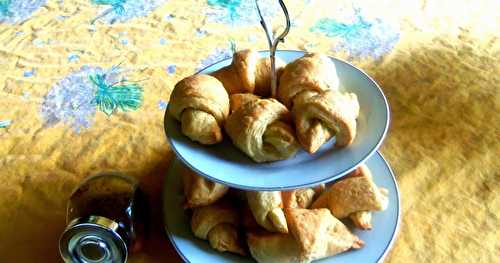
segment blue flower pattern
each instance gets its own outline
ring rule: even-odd
[[[258,26],[260,20],[256,12],[255,1],[251,0],[207,0],[208,8],[206,15],[209,21],[214,22],[221,23],[232,26]],[[277,0],[260,0],[259,5],[267,7],[261,10],[265,18],[272,18],[282,10]]]
[[[10,120],[0,120],[0,128],[6,128],[12,124],[12,121]]]
[[[119,109],[125,111],[137,109],[142,102],[142,88],[135,83],[131,83],[121,76],[123,71],[118,67],[113,67],[109,70],[105,70],[99,67],[95,67],[83,66],[81,69],[70,74],[55,84],[44,98],[41,108],[41,115],[47,128],[62,122],[70,126],[78,133],[84,128],[89,128],[93,124],[97,109],[108,115]]]
[[[70,74],[54,85],[45,97],[41,108],[41,112],[45,125],[49,127],[61,122],[73,127],[78,133],[83,128],[88,128],[93,124],[97,110],[109,115],[118,110],[128,111],[137,109],[142,103],[143,90],[139,85],[127,81],[120,77],[121,71],[117,66],[107,70],[97,67],[84,66],[79,70]],[[369,19],[361,14],[361,9],[354,8],[354,14],[349,21],[341,21],[327,17],[319,19],[310,31],[323,34],[327,37],[337,39],[332,50],[347,52],[350,59],[371,57],[377,59],[391,50],[399,40],[399,32],[397,26],[387,24],[380,18]],[[221,23],[232,26],[257,26],[259,22],[255,7],[255,2],[248,0],[207,0],[208,10],[205,14],[208,21]],[[107,23],[124,22],[135,17],[145,16],[168,0],[89,0],[92,4],[103,7],[101,12],[93,21],[102,21]],[[47,0],[0,0],[0,23],[6,23],[15,24],[26,20],[38,9],[45,4]],[[231,57],[236,49],[235,41],[230,41],[227,47],[219,47],[201,61],[196,69],[198,71],[220,60]],[[277,1],[271,0],[261,0],[260,5],[267,7],[262,9],[264,17],[269,18],[274,16],[281,11]],[[36,75],[36,68],[24,70],[23,77],[28,78]],[[78,54],[72,53],[67,56],[68,62],[77,62],[80,58]],[[171,75],[176,73],[176,64],[167,65],[166,72]],[[203,28],[197,28],[195,33],[198,38],[204,37],[207,33]],[[50,44],[50,40],[46,41],[35,39],[32,44],[39,46]],[[0,128],[5,128],[11,124],[11,120],[2,120],[0,124]],[[119,40],[122,45],[128,45],[129,41],[123,34]],[[176,17],[171,14],[164,14],[164,20],[169,21]],[[169,42],[162,36],[159,41],[160,45],[165,45]],[[163,110],[167,102],[158,101],[158,107]],[[248,36],[248,42],[256,42],[256,36]],[[16,32],[16,36],[21,36],[25,32]]]
[[[29,18],[36,11],[41,7],[46,4],[47,0],[0,0],[0,23],[14,24],[23,22]]]
[[[117,22],[125,22],[133,18],[146,16],[153,11],[158,7],[166,2],[166,0],[90,0],[92,4],[99,5],[104,7],[100,14],[92,20],[92,24],[98,20],[102,20],[110,24]]]
[[[350,22],[341,22],[331,18],[321,18],[309,31],[322,33],[331,38],[338,38],[339,42],[333,47],[333,51],[344,51],[348,53],[350,59],[370,57],[374,59],[378,59],[385,54],[392,50],[399,40],[400,34],[397,26],[391,25],[378,18],[369,20],[362,15],[360,9],[355,9],[354,16]]]

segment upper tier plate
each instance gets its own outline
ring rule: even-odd
[[[198,173],[214,181],[236,188],[251,190],[280,190],[300,188],[328,182],[341,177],[351,171],[369,157],[378,149],[386,134],[389,123],[389,110],[387,101],[379,86],[363,71],[344,61],[333,58],[341,84],[341,90],[353,92],[357,95],[360,106],[360,112],[357,122],[357,135],[353,143],[347,147],[340,149],[333,148],[334,139],[321,147],[315,154],[311,155],[301,149],[295,157],[287,160],[268,163],[255,163],[242,152],[237,149],[226,134],[222,143],[211,146],[206,146],[192,141],[181,133],[180,123],[165,113],[165,128],[168,139],[172,148],[183,162]],[[303,51],[277,51],[276,55],[288,63],[304,55]],[[206,74],[230,64],[231,59],[225,59],[204,69],[200,73]],[[269,52],[260,52],[264,56],[268,56]]]

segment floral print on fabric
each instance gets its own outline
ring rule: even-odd
[[[0,23],[14,24],[22,22],[26,20],[36,11],[41,7],[46,4],[47,0],[0,0]]]
[[[260,20],[256,9],[255,0],[207,0],[209,8],[205,15],[209,21],[214,22],[221,23],[232,26],[252,26],[259,25]],[[260,0],[259,5],[266,8],[260,8],[265,19],[269,19],[281,12],[281,8],[277,0]]]
[[[333,51],[344,51],[348,53],[350,59],[371,57],[374,59],[378,59],[385,54],[392,50],[399,40],[400,35],[398,25],[392,25],[379,18],[368,18],[362,15],[361,9],[354,9],[354,15],[346,21],[339,21],[333,18],[320,18],[309,31],[322,33],[328,37],[338,39],[338,41],[333,47]]]
[[[117,22],[125,22],[133,18],[138,17],[142,17],[146,16],[151,12],[161,5],[167,1],[165,0],[90,0],[92,4],[99,5],[104,7],[98,16],[94,18],[92,22],[99,20],[101,20],[111,24]]]
[[[118,67],[113,67],[109,70],[105,70],[99,67],[92,67],[84,66],[79,70],[70,74],[55,84],[45,97],[41,109],[41,114],[44,120],[45,125],[49,127],[61,122],[71,126],[77,133],[83,128],[89,128],[92,124],[95,117],[96,111],[100,111],[109,116],[114,112],[118,110],[125,111],[136,110],[141,106],[143,97],[143,89],[136,83],[129,81],[122,76],[123,71]]]

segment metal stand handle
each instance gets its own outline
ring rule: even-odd
[[[271,97],[276,99],[277,85],[277,76],[275,64],[275,53],[279,42],[284,42],[284,37],[288,34],[291,25],[289,16],[288,11],[283,1],[279,0],[280,5],[284,13],[286,20],[286,25],[285,29],[276,39],[272,40],[271,36],[261,12],[258,2],[258,0],[255,0],[256,5],[258,13],[260,18],[260,22],[266,34],[270,50],[271,68],[272,66],[271,75]]]

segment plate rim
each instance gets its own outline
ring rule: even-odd
[[[394,173],[391,167],[385,157],[378,151],[375,153],[383,160],[386,165],[388,169],[395,186],[397,199],[397,216],[396,225],[394,228],[391,239],[387,246],[382,254],[376,262],[378,263],[383,261],[394,245],[395,242],[398,237],[401,220],[401,199],[399,187]]]
[[[388,100],[379,84],[368,74],[363,70],[359,68],[347,61],[327,55],[331,59],[345,64],[357,70],[367,77],[372,83],[374,83],[379,95],[384,103],[386,114],[386,120],[384,129],[377,143],[367,154],[351,167],[343,170],[335,175],[331,176],[315,181],[302,184],[283,187],[275,187],[249,186],[241,184],[237,184],[221,180],[205,173],[196,168],[195,166],[185,160],[184,158],[173,145],[172,139],[168,134],[166,125],[168,114],[168,103],[165,109],[164,119],[163,121],[164,131],[171,148],[175,153],[177,158],[190,168],[199,174],[215,182],[239,189],[243,190],[264,191],[274,191],[291,190],[299,188],[304,188],[323,183],[327,183],[341,178],[348,174],[378,151],[384,141],[389,129],[391,121],[390,119],[391,115]],[[211,64],[196,72],[195,75],[200,73],[213,66],[226,60],[232,59],[232,57],[227,57]],[[308,51],[292,50],[283,49],[285,50],[277,50],[277,52],[296,53],[303,55]],[[257,52],[262,53],[269,52],[269,50],[260,50]]]
[[[386,257],[393,247],[395,242],[399,235],[400,226],[401,222],[401,209],[402,211],[401,202],[401,197],[398,183],[395,175],[391,167],[381,152],[377,151],[373,154],[381,158],[383,162],[388,169],[393,183],[395,187],[395,192],[397,199],[397,217],[396,224],[392,232],[390,240],[384,249],[383,253],[374,262],[378,263],[383,262]],[[164,230],[167,234],[170,243],[184,262],[191,263],[191,262],[182,252],[177,245],[174,239],[171,231],[169,230],[165,213],[164,211],[165,207],[165,193],[166,187],[162,191],[162,221],[164,226]],[[166,175],[167,176],[170,169],[170,165],[177,160],[173,159],[169,165],[169,169]],[[166,185],[166,179],[163,184]]]

